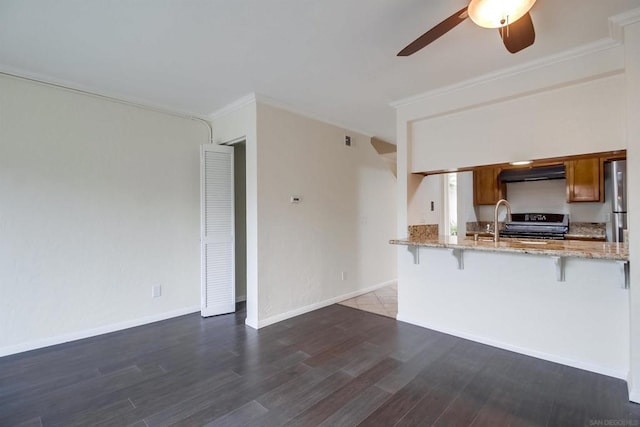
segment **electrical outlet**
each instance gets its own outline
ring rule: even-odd
[[[341,274],[341,280],[344,281],[346,280],[346,275],[347,275],[346,271],[342,271]]]
[[[611,221],[611,213],[605,213],[604,216],[604,222],[610,223]]]
[[[161,285],[156,285],[152,286],[152,298],[157,298],[161,296],[161,294],[162,290]]]
[[[344,140],[345,146],[350,147],[352,146],[352,137],[348,135],[345,135]]]

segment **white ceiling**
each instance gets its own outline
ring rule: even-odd
[[[245,95],[256,93],[302,112],[390,141],[395,140],[395,117],[391,102],[597,41],[609,36],[607,17],[640,7],[640,0],[538,0],[531,12],[537,35],[535,45],[513,56],[503,47],[496,30],[482,29],[467,20],[437,41],[413,56],[401,58],[395,56],[398,51],[434,25],[467,4],[466,0],[35,0],[0,0],[0,71],[36,78],[98,93],[206,117]]]

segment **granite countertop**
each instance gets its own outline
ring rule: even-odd
[[[606,223],[594,223],[576,222],[574,223],[570,223],[568,232],[564,237],[568,239],[588,240],[605,241],[606,239]]]
[[[482,238],[476,241],[472,238],[460,238],[452,236],[438,236],[437,238],[416,240],[404,239],[390,240],[391,244],[400,245],[485,251],[567,257],[628,261],[628,245],[620,243],[602,242],[575,240],[542,240],[520,239],[501,238],[498,243],[486,238]]]

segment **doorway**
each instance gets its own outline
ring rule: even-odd
[[[397,282],[371,292],[339,302],[338,304],[349,307],[377,314],[395,319],[397,316],[397,307],[398,303],[397,298],[398,293]]]
[[[449,236],[458,236],[458,173],[449,173],[444,175],[443,185],[444,184],[443,222],[443,227],[444,235]]]
[[[235,210],[234,214],[235,226],[235,287],[236,303],[245,302],[247,297],[247,244],[246,225],[247,221],[246,216],[246,143],[244,140],[230,145],[234,150],[234,202]]]

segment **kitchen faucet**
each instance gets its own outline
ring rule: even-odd
[[[511,222],[511,206],[509,202],[505,199],[500,199],[496,204],[495,208],[494,217],[494,242],[499,242],[499,233],[498,218],[499,208],[501,204],[504,204],[507,210],[506,222]]]

